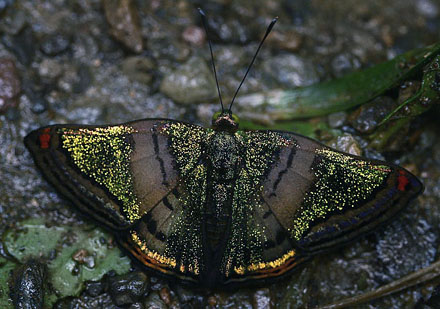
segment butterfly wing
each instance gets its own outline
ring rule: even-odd
[[[157,127],[157,133],[167,140],[167,150],[172,158],[174,170],[179,175],[177,183],[159,202],[149,209],[145,214],[130,230],[121,241],[122,245],[146,266],[157,271],[170,278],[176,277],[188,282],[195,283],[199,282],[201,274],[205,269],[204,260],[203,236],[202,225],[204,207],[206,198],[207,178],[207,170],[206,163],[203,158],[203,145],[211,131],[198,126],[177,122],[168,122]]]
[[[358,157],[337,151],[308,138],[287,132],[266,131],[246,132],[248,142],[242,146],[251,148],[253,153],[243,155],[248,162],[243,168],[247,175],[256,174],[248,167],[257,166],[262,174],[250,180],[256,188],[245,198],[235,202],[233,212],[246,212],[246,215],[234,215],[229,246],[224,255],[224,264],[225,284],[231,284],[252,279],[263,279],[282,276],[311,254],[322,251],[347,242],[371,230],[389,219],[405,206],[409,201],[422,191],[423,187],[419,180],[405,169],[385,162]],[[238,182],[248,180],[246,175]]]
[[[177,183],[177,175],[172,166],[172,159],[166,148],[166,141],[154,132],[154,127],[160,122],[155,119],[111,126],[97,126],[55,125],[41,128],[30,133],[25,139],[25,143],[42,173],[55,188],[70,200],[82,211],[112,229],[125,229],[142,216],[148,208],[157,203]]]
[[[176,276],[196,282],[201,265],[202,253],[200,212],[203,203],[206,181],[203,164],[200,160],[202,142],[207,130],[201,127],[170,120],[148,119],[118,125],[102,126],[54,125],[34,130],[25,139],[25,143],[32,154],[37,165],[50,183],[73,203],[80,211],[89,215],[112,230],[120,230],[116,235],[123,246],[145,265],[162,273]],[[198,177],[191,177],[194,173]]]

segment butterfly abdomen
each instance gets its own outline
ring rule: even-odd
[[[206,193],[206,203],[204,209],[204,214],[205,218],[204,222],[205,242],[207,246],[209,263],[219,263],[221,256],[220,254],[223,250],[228,237],[232,211],[232,198],[234,194],[235,182],[240,163],[239,148],[234,136],[228,133],[222,132],[217,132],[207,144],[207,154],[206,158],[208,167],[208,173],[207,178],[208,187]]]

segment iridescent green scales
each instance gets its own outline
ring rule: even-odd
[[[127,142],[127,137],[135,131],[130,126],[119,126],[99,127],[90,129],[86,128],[70,129],[72,128],[62,128],[58,131],[61,135],[62,147],[69,152],[75,165],[85,174],[93,179],[98,183],[103,186],[123,204],[124,211],[130,221],[134,221],[140,218],[139,207],[136,197],[133,193],[132,184],[132,178],[130,170],[129,160],[132,150],[131,145]]]
[[[314,222],[319,219],[325,218],[336,211],[348,210],[362,204],[366,200],[371,197],[372,193],[383,184],[387,177],[392,171],[388,166],[382,165],[374,165],[367,161],[357,160],[347,155],[328,149],[316,149],[315,163],[312,169],[317,180],[313,187],[307,193],[303,201],[302,206],[295,217],[291,231],[293,237],[298,241]]]
[[[203,150],[202,146],[208,137],[213,134],[213,130],[207,130],[197,126],[193,126],[182,123],[176,122],[167,124],[162,127],[159,132],[168,136],[170,149],[181,176],[180,184],[182,193],[179,199],[179,204],[173,215],[173,225],[164,255],[171,258],[175,258],[180,263],[176,266],[183,272],[188,271],[198,274],[203,266],[203,260],[202,235],[201,231],[202,219],[201,215],[205,203],[207,182],[207,171],[205,166],[199,162]]]
[[[222,264],[223,272],[228,276],[232,271],[241,274],[253,267],[253,265],[264,262],[262,255],[264,248],[264,244],[267,240],[264,226],[259,225],[253,215],[255,208],[261,207],[261,202],[262,182],[265,175],[268,171],[273,163],[278,159],[277,154],[282,147],[292,147],[295,145],[293,141],[282,137],[279,133],[266,131],[264,132],[238,131],[235,136],[243,152],[243,165],[235,184],[234,194],[232,204],[232,223],[230,239],[225,251]]]
[[[227,202],[231,203],[231,212],[226,215],[231,218],[230,235],[223,235],[229,239],[223,254],[221,272],[227,276],[233,271],[237,273],[242,273],[253,265],[264,262],[263,257],[264,245],[266,241],[264,226],[259,225],[253,216],[256,208],[261,207],[262,182],[270,167],[277,159],[277,154],[282,147],[294,147],[294,142],[283,137],[280,133],[267,131],[263,132],[251,132],[239,131],[232,135],[181,123],[170,123],[164,125],[159,132],[169,136],[169,146],[176,162],[176,167],[180,172],[184,195],[180,199],[180,208],[174,215],[175,224],[171,233],[172,237],[167,246],[166,257],[174,258],[179,255],[183,265],[189,265],[193,268],[203,267],[202,231],[202,214],[206,212],[206,195],[210,188],[213,196],[212,200],[219,204],[216,209],[223,211],[229,209]],[[233,169],[224,170],[222,175],[215,167],[211,171],[211,183],[207,183],[207,166],[214,166],[223,160],[228,160],[239,163],[238,177],[234,178],[237,171]],[[232,186],[228,184],[218,183],[214,179],[233,179]],[[232,201],[228,200],[227,192],[233,192]],[[220,150],[229,150],[223,155]],[[178,252],[182,247],[184,251]],[[213,157],[208,157],[211,152]]]

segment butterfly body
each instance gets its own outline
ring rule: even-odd
[[[54,125],[33,131],[26,137],[25,142],[38,166],[47,179],[81,211],[91,216],[113,232],[123,247],[150,270],[170,278],[177,278],[184,282],[209,287],[232,286],[279,278],[293,270],[297,264],[309,256],[345,243],[372,230],[392,217],[423,189],[418,179],[403,168],[384,162],[354,156],[337,151],[310,139],[290,132],[272,131],[240,131],[236,120],[226,113],[215,117],[213,128],[208,129],[195,125],[168,119],[146,119],[118,125],[99,126]]]

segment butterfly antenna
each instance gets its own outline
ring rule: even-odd
[[[267,29],[265,34],[258,47],[254,56],[253,57],[251,62],[245,74],[236,91],[230,104],[228,110],[230,114],[231,112],[232,106],[239,91],[249,72],[261,48],[265,40],[271,31],[278,19],[278,17],[275,17],[271,22]]]
[[[218,80],[217,75],[215,64],[214,56],[213,54],[211,42],[209,37],[207,24],[206,21],[206,16],[204,12],[201,8],[198,8],[198,10],[201,16],[202,23],[204,27],[206,34],[210,51],[211,56],[211,60],[214,74],[217,88],[220,102],[222,110],[222,114],[224,111],[224,107],[223,103],[220,89]]]

